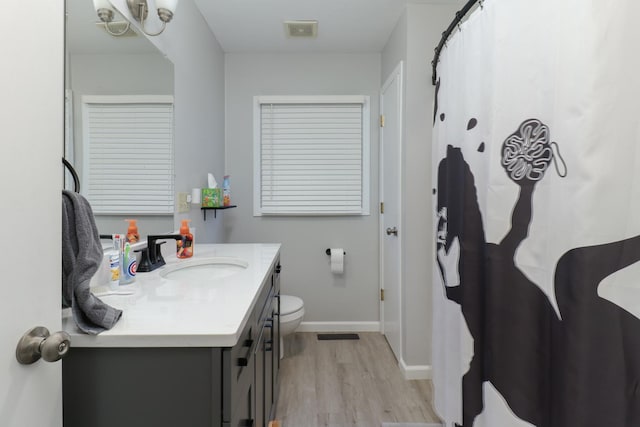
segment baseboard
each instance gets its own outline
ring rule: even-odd
[[[432,369],[431,365],[407,365],[404,360],[400,360],[399,366],[403,375],[406,380],[415,380],[432,379]]]
[[[362,322],[307,322],[303,321],[297,329],[298,332],[376,332],[380,332],[380,322],[376,321]]]

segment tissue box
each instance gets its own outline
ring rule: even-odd
[[[222,188],[202,188],[201,201],[201,207],[218,207],[222,206]]]

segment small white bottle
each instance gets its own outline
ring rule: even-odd
[[[109,250],[106,254],[109,260],[110,274],[110,280],[109,282],[111,287],[116,288],[119,286],[120,268],[120,260],[119,251],[113,250]]]

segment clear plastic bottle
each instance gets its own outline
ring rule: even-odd
[[[119,251],[115,250],[106,251],[105,255],[109,256],[109,265],[110,271],[109,275],[110,277],[109,282],[111,287],[117,288],[121,282],[119,281],[120,275],[120,260]]]
[[[223,179],[223,206],[227,207],[231,205],[230,192],[230,179],[229,175],[225,175]]]

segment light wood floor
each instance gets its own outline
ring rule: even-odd
[[[382,422],[403,422],[426,423],[440,421],[432,408],[432,383],[427,380],[404,380],[396,360],[383,335],[379,333],[359,333],[360,340],[341,340],[319,341],[315,333],[294,333],[285,340],[285,358],[281,360],[280,391],[276,415],[282,427],[344,427],[348,426],[369,427],[379,427]]]

